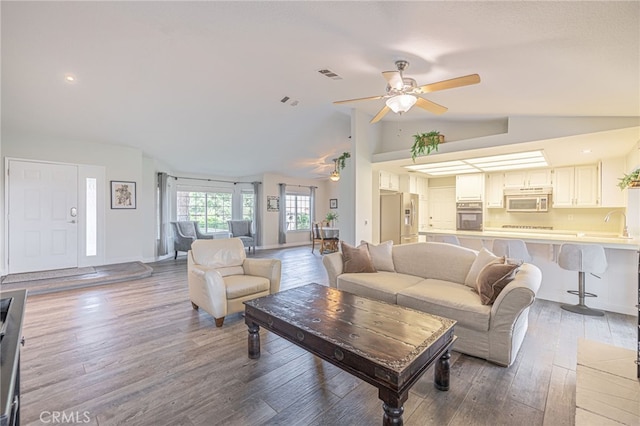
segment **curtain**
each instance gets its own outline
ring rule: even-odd
[[[310,225],[312,225],[316,220],[316,187],[312,186],[310,186]]]
[[[286,233],[287,229],[286,218],[286,183],[280,183],[279,186],[279,236],[278,240],[279,244],[286,244]]]
[[[261,184],[260,182],[253,182],[254,197],[253,221],[255,229],[255,242],[257,246],[262,246],[262,238],[261,227],[262,223],[261,198],[262,197]]]
[[[169,243],[170,237],[169,232],[170,210],[170,203],[169,196],[170,192],[168,188],[168,177],[167,173],[162,172],[157,174],[158,198],[158,208],[159,210],[158,215],[159,221],[158,225],[159,229],[158,233],[159,237],[157,249],[157,255],[162,256],[169,253]]]

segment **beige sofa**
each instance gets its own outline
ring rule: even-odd
[[[477,251],[445,243],[426,242],[392,246],[392,259],[395,272],[383,271],[372,273],[343,273],[342,253],[334,253],[324,256],[323,263],[328,273],[330,286],[359,295],[407,307],[456,320],[455,333],[458,338],[454,346],[455,351],[486,359],[497,364],[508,366],[514,362],[528,327],[528,312],[541,283],[541,272],[535,265],[524,263],[513,279],[502,291],[492,305],[481,305],[480,297],[471,287],[487,256],[483,251],[479,257]]]

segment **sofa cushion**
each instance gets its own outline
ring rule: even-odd
[[[439,279],[463,284],[470,268],[477,256],[477,252],[467,248],[444,243],[427,242],[396,245],[393,246],[393,261],[396,272],[427,278]]]
[[[520,265],[506,262],[506,259],[501,258],[486,265],[481,271],[477,278],[477,291],[480,296],[482,305],[492,305],[505,286],[514,279]]]
[[[393,262],[392,253],[393,241],[389,240],[376,245],[369,243],[365,241],[361,241],[361,245],[366,245],[372,260],[374,268],[378,271],[387,271],[394,272],[395,268]]]
[[[373,265],[367,246],[363,245],[356,248],[344,242],[341,243],[343,256],[343,273],[368,273],[377,272]]]
[[[470,269],[465,279],[465,285],[475,289],[476,287],[477,278],[481,270],[488,264],[500,258],[485,248],[483,247],[479,252]]]
[[[448,281],[428,279],[419,282],[398,292],[397,299],[397,304],[424,312],[452,319],[467,328],[480,331],[489,331],[491,306],[482,305],[479,295],[466,285],[453,283]]]
[[[396,304],[396,294],[400,291],[417,283],[423,279],[415,276],[383,271],[375,273],[342,274],[337,277],[337,288],[361,296]]]

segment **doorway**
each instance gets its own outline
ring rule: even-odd
[[[104,167],[54,163],[12,159],[7,159],[6,165],[7,175],[7,244],[7,271],[11,274],[98,265],[104,261],[104,192],[105,172]]]

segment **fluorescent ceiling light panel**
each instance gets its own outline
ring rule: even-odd
[[[466,173],[496,171],[529,168],[544,167],[548,166],[542,150],[533,151],[472,158],[461,160],[417,165],[405,166],[405,168],[432,175],[448,175]]]

